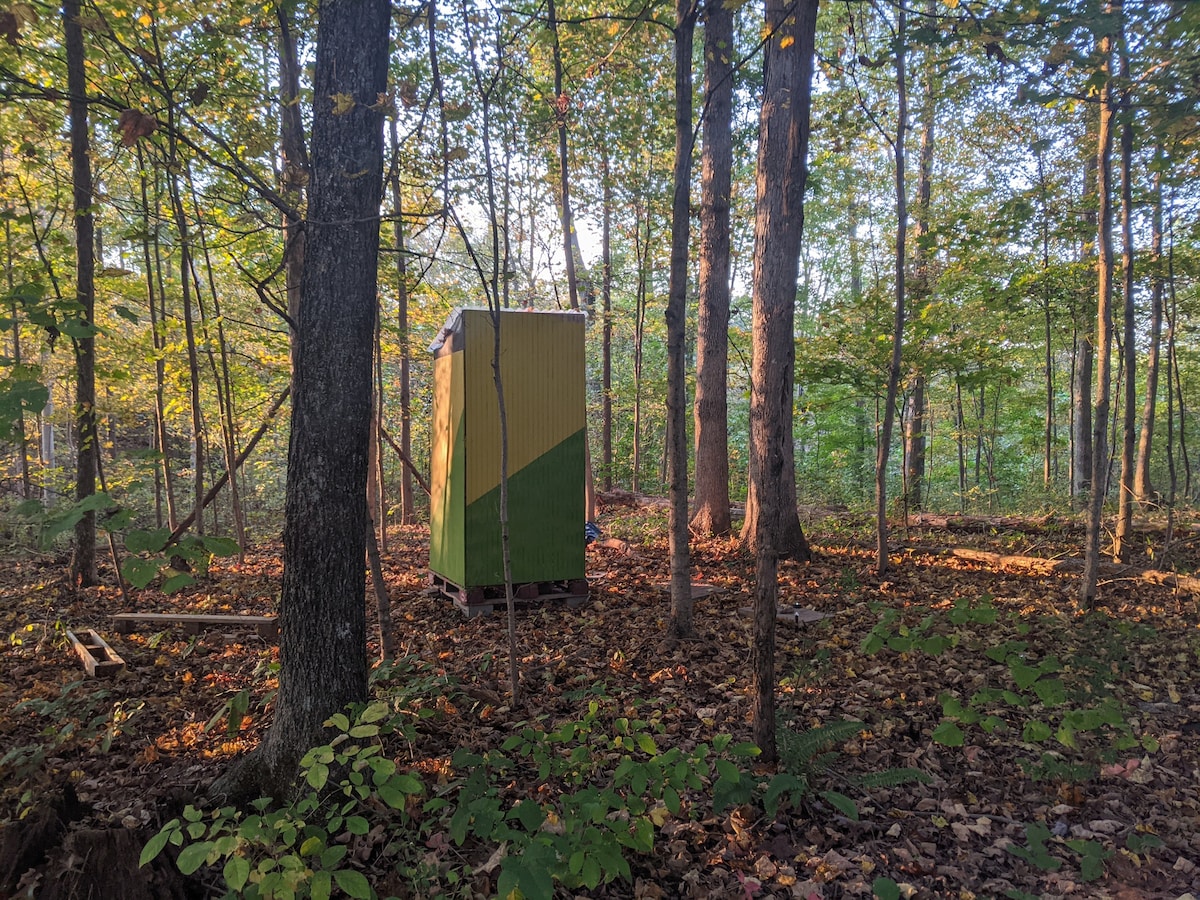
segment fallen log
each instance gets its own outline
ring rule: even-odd
[[[953,548],[950,553],[957,558],[982,563],[998,569],[1012,570],[1038,575],[1082,572],[1083,560],[1074,558],[1050,559],[1016,555],[1008,555],[968,548]],[[1101,563],[1099,571],[1102,577],[1130,579],[1167,587],[1194,594],[1200,594],[1200,578],[1160,570],[1144,569],[1112,563]]]

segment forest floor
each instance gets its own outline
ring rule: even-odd
[[[555,897],[661,898],[852,897],[994,897],[1179,898],[1200,893],[1200,627],[1196,595],[1118,575],[1105,577],[1095,611],[1077,607],[1078,575],[1019,571],[952,556],[954,546],[1049,558],[1078,554],[1083,533],[1074,519],[963,521],[893,531],[892,570],[876,576],[869,523],[845,514],[812,513],[806,524],[817,559],[781,567],[781,604],[807,613],[778,623],[781,768],[796,776],[796,792],[770,817],[757,800],[713,810],[710,777],[671,806],[652,803],[653,849],[627,853],[631,874],[591,889],[557,887]],[[194,897],[222,894],[219,866],[183,879],[163,858],[138,871],[140,848],[239,754],[255,745],[268,721],[276,647],[247,629],[218,628],[189,636],[176,626],[115,633],[108,616],[127,609],[115,586],[71,592],[62,580],[63,559],[25,551],[0,563],[0,627],[6,638],[0,675],[0,872],[0,896]],[[729,540],[695,542],[693,579],[715,590],[696,602],[697,639],[674,644],[663,640],[668,607],[665,510],[654,504],[605,510],[604,534],[629,544],[588,549],[589,601],[575,608],[552,603],[518,612],[516,628],[525,701],[508,701],[505,615],[469,617],[425,588],[428,533],[420,528],[394,529],[383,557],[399,655],[410,657],[402,674],[412,691],[429,690],[413,728],[384,747],[402,769],[422,775],[432,792],[448,797],[455,750],[521,752],[504,741],[530,723],[551,733],[567,722],[588,722],[567,737],[614,758],[642,753],[612,737],[631,721],[655,740],[654,752],[749,740],[748,667],[754,561]],[[380,895],[490,896],[496,889],[498,846],[449,839],[448,814],[411,806],[418,841],[399,849],[382,827],[339,836]],[[279,546],[264,545],[239,563],[217,559],[207,579],[172,596],[140,591],[136,610],[272,615],[280,584]],[[498,784],[505,803],[534,799],[550,810],[571,774],[517,765]],[[88,679],[63,635],[94,627],[128,664],[112,679]],[[1200,539],[1185,529],[1170,558],[1178,572],[1200,569]],[[1139,531],[1137,566],[1162,560],[1162,532]],[[396,855],[422,864],[424,887],[396,874]],[[777,770],[748,761],[749,778],[766,785]],[[97,855],[109,887],[88,889],[79,878],[96,878]],[[895,784],[897,770],[920,770],[924,781]],[[34,820],[42,823],[40,844],[27,839]]]

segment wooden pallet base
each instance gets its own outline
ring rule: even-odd
[[[432,571],[429,575],[429,583],[436,591],[450,600],[469,617],[490,614],[497,608],[503,608],[506,604],[504,585],[462,587]],[[514,602],[522,608],[551,601],[564,601],[570,606],[576,606],[588,599],[588,585],[585,578],[561,581],[535,582],[514,585]]]
[[[177,624],[182,625],[188,634],[196,634],[207,627],[245,627],[252,628],[265,640],[275,640],[278,636],[279,627],[277,617],[266,616],[218,614],[214,615],[160,613],[119,613],[112,616],[114,628],[119,632],[129,632],[138,624],[172,625]]]
[[[89,676],[100,677],[115,675],[125,669],[127,663],[93,630],[89,629],[77,635],[68,629],[66,634],[80,660]]]

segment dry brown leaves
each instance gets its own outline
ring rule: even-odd
[[[873,880],[888,877],[914,896],[964,898],[1002,896],[1169,898],[1200,891],[1200,635],[1195,601],[1162,587],[1116,582],[1103,586],[1103,609],[1088,617],[1075,609],[1073,579],[1002,574],[949,556],[945,549],[967,539],[936,528],[910,534],[883,578],[874,575],[867,536],[828,518],[811,531],[817,562],[782,566],[781,601],[828,614],[821,622],[778,626],[780,703],[796,731],[851,718],[864,724],[817,783],[856,798],[861,818],[853,822],[816,797],[768,822],[753,806],[714,814],[696,797],[691,819],[662,818],[654,854],[632,860],[636,880],[594,891],[596,897],[870,897]],[[412,768],[437,779],[455,747],[497,748],[518,721],[576,721],[590,696],[602,696],[666,730],[659,743],[688,749],[723,732],[748,740],[749,617],[740,611],[753,603],[752,560],[728,540],[697,541],[693,551],[693,579],[719,588],[696,604],[697,640],[664,643],[667,568],[660,510],[619,509],[603,525],[630,548],[594,547],[587,558],[592,599],[578,608],[550,605],[523,610],[517,619],[524,702],[510,702],[504,615],[468,618],[424,587],[428,535],[418,527],[394,530],[384,559],[398,646],[462,684],[464,699],[439,704],[438,726],[407,751]],[[0,740],[5,748],[44,744],[48,727],[85,729],[96,710],[60,701],[56,724],[19,701],[54,700],[83,673],[64,647],[58,627],[97,628],[129,664],[129,673],[103,686],[129,715],[104,754],[84,742],[64,741],[25,780],[40,788],[70,778],[100,822],[156,826],[205,786],[235,753],[255,744],[269,717],[270,665],[278,652],[248,631],[112,633],[106,617],[123,609],[119,593],[107,587],[72,595],[59,578],[62,561],[25,556],[3,569],[3,633],[12,635],[0,682]],[[944,746],[930,737],[943,718],[941,695],[968,697],[982,686],[1007,684],[1007,667],[986,655],[986,648],[1019,639],[1032,662],[1053,655],[1064,663],[1064,677],[1111,695],[1125,713],[1131,734],[1153,748],[1113,753],[1088,734],[1078,750],[1024,740],[1020,724],[1036,710],[999,710],[1007,726],[991,732],[965,724],[963,746]],[[170,598],[146,592],[137,600],[139,611],[274,613],[280,574],[277,547],[264,547],[239,566],[220,561],[208,580]],[[927,614],[957,644],[936,655],[915,651],[865,654],[861,644],[887,608],[898,611],[897,627],[916,628]],[[1042,871],[1006,848],[1026,844],[1026,827],[1039,823],[1065,839],[1096,842],[1109,852],[1102,879],[1085,882],[1079,854],[1055,840],[1058,871]],[[1037,524],[972,533],[971,544],[1012,554],[1073,552],[1076,534]],[[947,626],[942,615],[957,602],[977,602],[987,594],[998,612],[995,624]],[[863,791],[852,778],[898,767],[920,768],[931,782]],[[245,688],[253,694],[248,715],[233,735],[220,715],[224,703]],[[1029,767],[1046,750],[1092,766],[1087,775]],[[14,813],[21,793],[11,766],[5,771],[4,814]],[[1126,848],[1130,835],[1156,834],[1163,846],[1135,853]],[[533,778],[510,786],[515,796],[548,789]],[[430,854],[449,850],[434,834]]]

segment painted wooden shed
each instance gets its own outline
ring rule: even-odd
[[[584,527],[585,417],[584,316],[578,313],[503,310],[500,314],[500,366],[508,427],[509,519],[510,549],[513,582],[523,600],[586,596]],[[493,368],[495,330],[491,313],[487,309],[464,308],[453,312],[433,346],[434,386],[431,475],[431,582],[468,612],[485,610],[503,599],[504,576],[499,521],[501,434]]]

